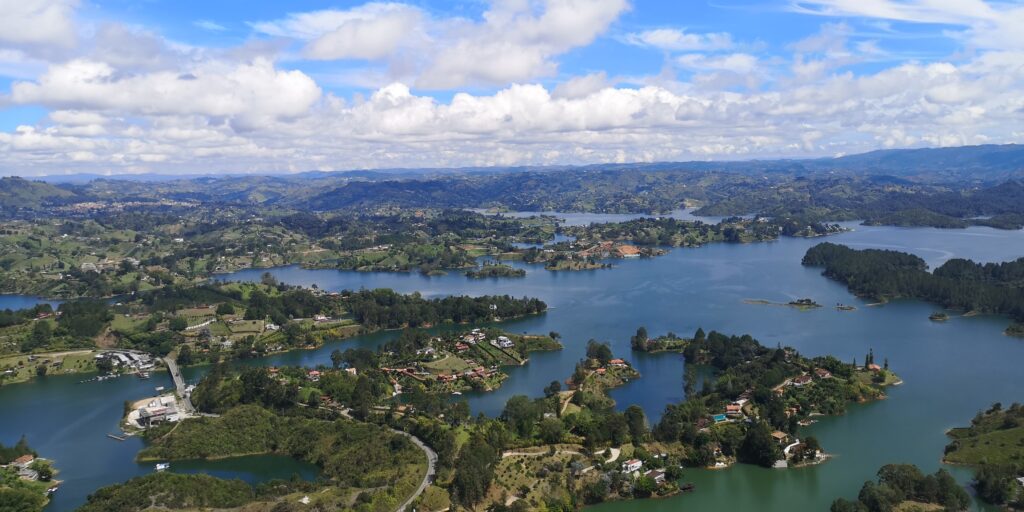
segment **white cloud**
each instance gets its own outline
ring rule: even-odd
[[[718,51],[732,48],[734,43],[730,34],[724,32],[703,34],[686,32],[680,29],[674,29],[662,28],[627,34],[624,39],[627,43],[639,46],[650,47],[668,51]]]
[[[394,3],[370,3],[347,10],[327,10],[292,14],[282,20],[252,23],[254,29],[264,34],[292,38],[306,42],[302,53],[308,58],[325,60],[360,59],[375,61],[387,66],[387,79],[410,81],[418,88],[445,89],[467,85],[503,85],[513,81],[526,81],[554,75],[557,71],[556,57],[572,49],[589,44],[629,7],[627,0],[494,0],[479,22],[459,17],[441,18],[431,16],[416,7]]]
[[[44,50],[49,47],[67,48],[74,45],[76,38],[75,28],[72,20],[73,12],[77,5],[77,0],[0,0],[0,45],[7,45]]]
[[[609,87],[601,75],[579,77],[551,90],[539,85],[511,85],[489,95],[458,93],[445,103],[413,92],[399,82],[381,88],[367,98],[348,101],[329,95],[316,102],[304,96],[281,116],[268,109],[266,97],[284,94],[281,88],[238,101],[223,96],[226,85],[204,76],[198,78],[207,94],[191,89],[177,93],[162,92],[148,102],[131,102],[141,85],[127,84],[96,70],[59,70],[75,79],[44,81],[48,88],[67,81],[77,90],[84,81],[100,88],[94,94],[116,98],[103,103],[90,96],[61,97],[61,104],[95,103],[90,109],[54,112],[47,123],[0,135],[0,165],[13,171],[34,172],[72,168],[96,171],[266,171],[286,169],[345,169],[371,167],[539,164],[826,155],[913,144],[961,144],[1018,141],[1015,130],[1024,107],[1024,54],[990,53],[965,63],[905,64],[865,76],[838,74],[776,90],[738,92],[682,87],[675,91],[653,85],[636,89]],[[233,120],[243,104],[262,114],[241,131]],[[750,63],[735,57],[718,63],[700,62],[702,67],[750,69]],[[258,71],[246,70],[265,82],[287,72],[273,70],[268,64]],[[173,100],[185,94],[198,95],[187,107],[172,107]],[[156,73],[132,79],[147,85]]]
[[[80,59],[52,66],[35,82],[17,82],[12,85],[11,100],[17,103],[42,105],[54,108],[118,112],[147,115],[178,115],[193,114],[227,118],[246,126],[272,118],[292,118],[305,114],[320,96],[320,90],[314,81],[300,71],[279,71],[267,60],[258,58],[249,63],[232,64],[214,61],[206,61],[184,71],[161,71],[133,74],[121,74],[108,63]]]
[[[858,17],[897,22],[938,24],[965,27],[966,31],[962,35],[971,45],[979,48],[1001,50],[1024,49],[1024,7],[1018,2],[988,2],[981,0],[794,0],[791,5],[792,10],[800,13],[838,17]]]
[[[759,62],[757,57],[744,53],[734,53],[730,54],[716,55],[694,54],[686,54],[675,57],[675,62],[680,66],[687,69],[706,71],[728,71],[741,74],[751,73],[757,71]]]
[[[221,32],[227,30],[225,26],[211,20],[197,20],[193,22],[194,27],[195,26],[202,29],[215,32]]]

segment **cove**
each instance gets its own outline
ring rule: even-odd
[[[270,270],[280,281],[332,290],[388,287],[400,292],[421,292],[424,296],[504,294],[540,297],[551,307],[546,314],[505,323],[500,327],[513,332],[562,333],[565,350],[532,354],[529,365],[509,369],[510,378],[496,392],[465,395],[475,413],[499,414],[507,398],[518,393],[539,397],[548,382],[567,379],[590,337],[610,342],[615,353],[633,361],[643,377],[611,392],[621,408],[637,402],[655,422],[666,404],[683,399],[683,360],[678,354],[643,355],[629,353],[629,338],[641,324],[654,336],[671,330],[687,336],[699,327],[735,334],[749,333],[768,346],[787,344],[809,356],[831,354],[844,360],[861,359],[872,347],[879,358],[887,358],[906,383],[890,390],[889,400],[851,408],[846,416],[824,419],[808,429],[836,459],[820,466],[779,472],[741,465],[725,471],[687,470],[684,480],[696,483],[698,491],[667,500],[620,503],[596,507],[614,510],[677,510],[684,507],[712,510],[827,510],[834,497],[855,497],[862,483],[888,462],[915,463],[928,473],[939,468],[947,428],[967,424],[976,412],[995,402],[1022,401],[1018,370],[1024,358],[1024,341],[1001,334],[1008,322],[1004,318],[955,316],[941,324],[927,320],[935,306],[915,301],[900,301],[872,308],[814,270],[799,265],[806,249],[825,240],[857,247],[891,248],[919,254],[933,267],[954,256],[984,261],[1002,261],[1024,256],[1024,232],[976,228],[953,230],[856,226],[853,231],[821,239],[783,239],[776,242],[739,245],[715,244],[693,249],[676,249],[657,259],[614,260],[615,269],[579,272],[548,272],[540,266],[513,263],[529,272],[523,279],[470,279],[457,272],[429,277],[416,274],[366,273],[284,267]],[[133,462],[141,441],[115,442],[104,436],[116,428],[124,401],[152,395],[154,386],[171,384],[165,372],[147,381],[125,378],[79,385],[76,378],[52,378],[0,388],[0,436],[12,442],[24,432],[42,455],[56,459],[65,483],[47,510],[73,510],[93,490],[151,470]],[[330,364],[330,351],[355,346],[377,347],[399,333],[386,331],[326,345],[318,350],[290,352],[244,363],[261,365]],[[840,303],[856,305],[857,311],[843,312],[828,306],[810,311],[743,303],[745,298],[784,302],[805,296],[827,306]],[[251,269],[218,278],[255,281],[267,270]],[[207,369],[200,366],[186,370],[187,379],[195,382]],[[969,472],[955,468],[956,477],[966,482]]]

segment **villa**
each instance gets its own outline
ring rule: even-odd
[[[641,460],[635,459],[631,459],[622,463],[622,472],[627,473],[632,473],[638,471],[643,468],[643,464]]]

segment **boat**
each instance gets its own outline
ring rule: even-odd
[[[150,378],[150,373],[148,372],[141,372],[141,371],[136,374],[139,379],[145,380]]]
[[[169,469],[170,465],[169,463],[157,463],[155,466],[156,471],[164,471],[168,469]]]
[[[462,393],[458,391],[454,391],[453,393],[452,391],[452,395],[457,396],[461,396],[462,394]]]

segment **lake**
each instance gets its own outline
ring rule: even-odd
[[[654,336],[670,330],[688,336],[699,327],[731,334],[749,333],[766,345],[786,344],[809,356],[831,354],[843,360],[862,359],[870,348],[906,380],[884,401],[852,407],[846,416],[825,419],[802,432],[815,435],[835,458],[824,465],[796,470],[769,470],[741,465],[724,471],[687,470],[684,480],[697,483],[697,492],[665,500],[608,504],[597,509],[659,511],[679,508],[783,511],[826,510],[835,497],[854,498],[863,482],[887,462],[915,463],[929,473],[939,468],[947,428],[967,424],[976,413],[992,403],[1022,401],[1019,372],[1024,356],[1024,342],[1001,333],[1008,323],[1004,318],[952,316],[945,324],[927,320],[935,306],[915,301],[901,301],[871,308],[815,269],[799,265],[807,248],[826,240],[858,248],[877,247],[914,252],[935,267],[953,256],[985,261],[1003,261],[1024,256],[1024,232],[979,228],[950,230],[855,226],[853,231],[821,239],[788,239],[756,244],[716,244],[694,249],[676,249],[656,259],[615,260],[613,270],[550,273],[540,266],[512,263],[529,271],[526,277],[514,279],[470,279],[457,272],[431,277],[414,274],[364,273],[282,267],[269,271],[282,282],[332,290],[389,287],[401,292],[419,291],[427,296],[503,294],[540,297],[551,307],[546,314],[501,324],[511,332],[562,333],[565,351],[532,354],[529,365],[509,369],[510,377],[499,391],[465,395],[475,413],[498,414],[510,395],[541,396],[545,384],[569,377],[589,338],[610,342],[615,353],[632,361],[643,376],[611,393],[621,409],[636,402],[654,423],[666,404],[683,399],[683,360],[678,354],[630,354],[629,338],[641,324]],[[169,378],[164,374],[147,381],[125,378],[79,385],[75,379],[49,378],[32,383],[0,388],[0,439],[13,443],[22,432],[43,456],[55,458],[65,484],[48,510],[68,510],[81,503],[90,490],[148,471],[132,462],[140,441],[117,442],[104,436],[117,428],[123,401],[148,396],[156,385],[169,385]],[[330,364],[329,354],[333,349],[355,346],[376,347],[398,334],[394,330],[329,344],[319,349],[280,354],[246,364]],[[859,309],[847,312],[828,307],[804,312],[786,307],[744,304],[745,298],[783,302],[805,296],[825,305],[852,304]],[[266,270],[251,269],[219,278],[256,281]],[[205,367],[186,370],[188,380],[200,379]],[[954,468],[956,476],[966,483],[970,473]]]

